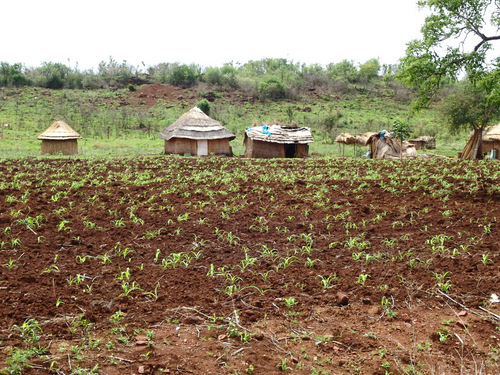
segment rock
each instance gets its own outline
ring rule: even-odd
[[[336,298],[338,305],[343,306],[348,305],[349,303],[349,299],[347,295],[345,293],[341,292],[337,292],[336,297]]]
[[[368,309],[368,314],[372,316],[378,315],[379,313],[379,308],[377,306],[373,306]]]

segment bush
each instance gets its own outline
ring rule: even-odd
[[[28,80],[23,72],[21,63],[9,65],[7,62],[0,62],[0,86],[22,86],[28,84]]]
[[[220,69],[216,67],[214,68],[208,68],[204,73],[204,81],[210,85],[217,86],[221,85],[222,79],[222,74]]]
[[[273,100],[285,98],[285,89],[283,84],[275,77],[272,77],[262,82],[261,81],[258,87],[258,92],[261,99],[269,99]]]
[[[206,99],[202,99],[195,105],[201,110],[208,116],[210,115],[210,104],[208,100]]]
[[[194,66],[182,65],[172,69],[170,76],[168,78],[169,83],[175,86],[180,86],[185,88],[194,86],[197,82],[199,75],[198,69]]]

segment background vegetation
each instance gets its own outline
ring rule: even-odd
[[[462,149],[467,135],[465,130],[450,134],[447,127],[443,126],[435,106],[412,115],[410,103],[414,93],[395,80],[397,65],[381,65],[376,58],[360,64],[346,60],[324,66],[316,64],[307,65],[280,58],[271,58],[239,64],[230,63],[220,67],[205,67],[172,63],[163,63],[147,68],[130,66],[126,61],[119,63],[110,58],[108,62],[101,62],[96,70],[81,70],[58,63],[45,63],[35,68],[17,64],[0,63],[0,123],[10,125],[2,127],[0,156],[38,155],[40,144],[36,137],[56,119],[64,120],[84,137],[80,142],[80,154],[87,155],[153,153],[162,153],[162,142],[157,136],[162,129],[175,121],[181,114],[204,99],[209,102],[210,115],[236,134],[238,138],[231,143],[236,156],[243,153],[243,135],[246,127],[267,122],[291,123],[311,127],[316,141],[311,146],[311,152],[329,155],[362,155],[367,151],[363,148],[342,147],[332,142],[337,135],[344,132],[359,133],[392,128],[395,121],[404,120],[414,129],[412,136],[429,135],[438,137],[438,153],[454,155]],[[140,89],[153,83],[175,88],[175,95],[167,98],[158,98],[153,105],[140,98]],[[455,91],[456,85],[449,83],[436,98],[434,104]]]

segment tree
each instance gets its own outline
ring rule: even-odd
[[[369,60],[363,64],[360,65],[359,70],[359,76],[362,81],[369,82],[378,77],[378,73],[381,67],[380,62],[376,59],[374,58]]]
[[[23,68],[22,64],[18,63],[10,65],[6,62],[0,62],[0,86],[22,86],[28,83],[28,80],[23,72]]]
[[[195,85],[197,81],[200,74],[200,68],[194,65],[184,65],[186,64],[173,68],[168,79],[169,83],[175,86],[180,86],[184,88],[191,87]]]
[[[500,93],[498,88],[500,84],[500,57],[490,58],[494,42],[500,41],[500,0],[422,0],[417,3],[422,8],[427,8],[430,12],[421,30],[423,37],[419,40],[414,40],[407,44],[406,56],[402,58],[397,78],[406,85],[417,88],[415,108],[419,109],[428,106],[443,83],[448,79],[457,80],[462,77],[478,91],[484,90],[484,102],[482,106],[485,110],[482,116],[484,120],[467,124],[473,127],[481,142],[481,134],[487,124],[496,113],[490,109],[500,106]],[[479,100],[479,96],[471,97]]]
[[[329,64],[327,67],[327,71],[329,76],[333,81],[342,80],[349,82],[354,82],[357,78],[358,73],[353,61],[344,60],[340,62],[335,64]]]

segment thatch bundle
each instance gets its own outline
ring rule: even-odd
[[[397,139],[391,138],[389,133],[385,133],[384,137],[380,137],[380,133],[376,133],[375,135],[371,136],[368,142],[370,146],[371,157],[374,159],[390,159],[411,158],[415,158],[417,155],[415,147],[407,141],[403,141],[402,143]]]
[[[335,138],[335,142],[338,143],[350,145],[350,144],[354,144],[358,143],[358,137],[353,135],[349,133],[342,133]]]
[[[377,132],[367,132],[365,133],[360,135],[356,137],[359,144],[366,146],[369,144],[371,137],[377,134],[380,134]]]
[[[78,154],[78,148],[77,139],[82,139],[81,135],[72,129],[68,124],[63,121],[56,121],[44,132],[36,138],[42,141],[41,150],[41,154],[52,154],[52,155],[61,153],[65,155],[73,155]]]

